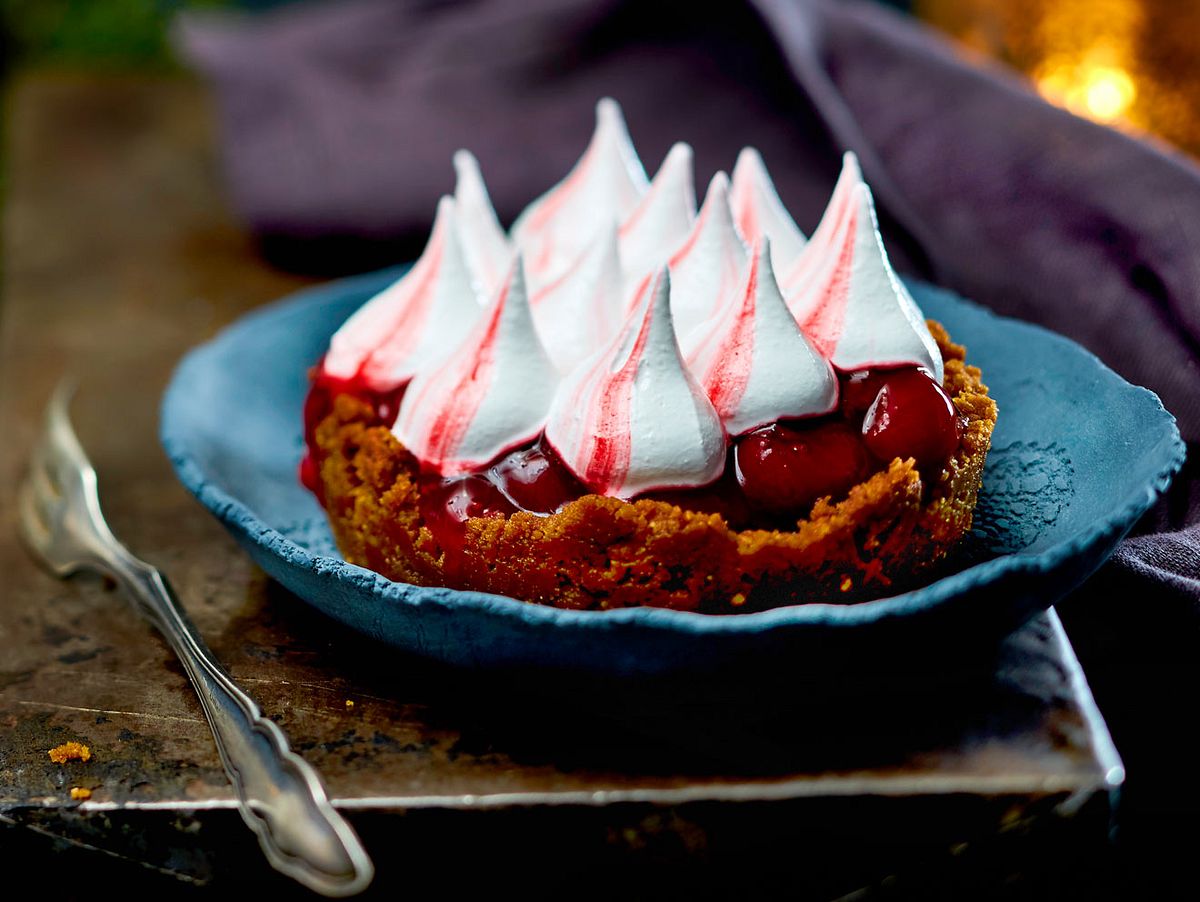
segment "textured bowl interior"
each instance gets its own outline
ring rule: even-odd
[[[1183,447],[1173,420],[1152,392],[1130,385],[1076,344],[1038,327],[1002,317],[936,288],[910,284],[919,305],[968,348],[968,361],[980,366],[1000,410],[973,532],[947,573],[916,590],[855,605],[808,604],[747,615],[714,616],[645,608],[603,612],[562,611],[488,594],[399,584],[341,560],[317,501],[296,482],[307,369],[321,357],[330,335],[353,310],[403,271],[394,269],[318,287],[255,312],[188,354],[175,373],[162,404],[161,439],[180,479],[272,577],[327,614],[378,640],[442,661],[475,668],[553,668],[604,677],[711,672],[775,663],[810,672],[835,660],[860,660],[877,649],[915,649],[948,636],[1001,637],[1062,596],[1097,569],[1182,464]]]

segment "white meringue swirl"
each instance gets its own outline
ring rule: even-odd
[[[722,476],[731,437],[782,419],[827,415],[838,406],[837,371],[915,364],[942,380],[942,358],[918,308],[887,260],[870,195],[853,154],[848,154],[824,215],[808,242],[780,200],[757,150],[744,148],[730,177],[716,173],[696,214],[691,147],[676,143],[649,184],[614,100],[597,103],[595,132],[571,174],[523,211],[507,237],[501,229],[475,158],[464,150],[455,154],[456,194],[440,199],[428,246],[408,273],[368,302],[335,333],[322,366],[327,374],[383,391],[408,386],[392,431],[427,471],[450,477],[479,471],[507,452],[541,435],[589,490],[627,500],[648,491],[704,486]]]
[[[830,413],[838,404],[838,381],[831,366],[808,341],[788,309],[776,283],[772,267],[769,238],[760,238],[739,290],[714,319],[706,335],[688,358],[688,365],[708,395],[731,436],[740,435],[783,418],[796,418]]]
[[[926,368],[940,384],[943,377],[943,360],[921,312],[889,263],[878,227],[870,190],[862,180],[853,154],[847,154],[844,170],[818,231],[811,244],[813,260],[799,260],[798,273],[793,276],[797,291],[787,299],[792,312],[818,348],[839,370],[846,371],[910,364]]]
[[[341,379],[361,378],[373,389],[388,390],[401,386],[437,360],[463,338],[478,316],[482,302],[474,287],[479,283],[471,274],[462,248],[455,199],[444,196],[439,202],[431,236],[420,258],[403,277],[365,303],[334,335],[323,363],[326,372]]]
[[[425,468],[446,477],[470,472],[481,468],[503,452],[533,439],[540,433],[559,378],[536,333],[528,303],[522,263],[518,255],[503,286],[466,339],[440,363],[423,371],[413,380],[404,397],[392,431]]]
[[[665,267],[649,280],[636,314],[616,341],[583,363],[560,385],[547,420],[544,439],[590,490],[623,499],[656,489],[702,486],[716,480],[724,469],[727,439],[718,414],[683,362],[675,337],[669,301],[670,279]]]
[[[518,218],[511,230],[511,238],[525,257],[528,275],[535,287],[557,276],[577,259],[601,228],[613,221],[622,222],[632,213],[647,190],[648,181],[628,134],[620,108],[613,99],[604,98],[596,106],[596,131],[583,155],[565,179],[529,206]]]
[[[721,303],[735,292],[747,262],[747,251],[735,228],[728,200],[729,180],[723,172],[718,172],[710,182],[704,201],[691,232],[669,260],[672,280],[671,304],[677,332],[686,351],[691,343],[691,333],[717,311]]]

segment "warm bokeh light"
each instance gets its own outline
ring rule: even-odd
[[[1003,60],[1028,74],[1042,97],[1080,115],[1133,133],[1154,133],[1200,156],[1200,3],[1171,0],[915,0],[916,13],[951,34],[972,51]]]
[[[1059,104],[1076,113],[1098,121],[1111,124],[1128,115],[1137,96],[1137,88],[1131,75],[1122,67],[1097,63],[1086,58],[1078,62],[1050,60],[1033,72],[1034,81],[1040,93],[1050,101]]]

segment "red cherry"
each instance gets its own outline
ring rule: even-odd
[[[436,481],[431,480],[421,486],[422,509],[427,521],[431,518],[444,520],[443,525],[461,525],[470,517],[505,516],[515,511],[515,506],[489,481],[479,474],[462,477]]]
[[[841,379],[841,410],[848,419],[860,418],[871,405],[891,371],[874,369],[876,370],[860,370],[843,375]]]
[[[488,477],[510,501],[521,509],[536,513],[552,514],[570,501],[586,493],[585,488],[550,449],[539,440],[533,445],[513,451],[503,457],[488,470]]]
[[[864,418],[862,428],[863,439],[871,453],[881,461],[888,462],[896,458],[915,458],[920,468],[939,467],[957,448],[962,438],[962,427],[954,403],[940,385],[923,370],[905,368],[889,372]]]
[[[749,502],[758,510],[778,514],[804,515],[817,499],[824,496],[840,497],[870,473],[870,459],[857,432],[841,422],[828,422],[818,425],[806,425],[802,428],[777,423],[752,432],[737,441],[734,454],[737,478]]]

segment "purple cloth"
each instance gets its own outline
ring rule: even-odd
[[[641,155],[652,170],[677,138],[693,144],[700,188],[714,171],[731,166],[741,145],[757,145],[799,225],[810,232],[825,205],[844,148],[856,150],[879,204],[885,237],[900,266],[1004,313],[1041,323],[1084,344],[1130,381],[1154,389],[1177,418],[1190,451],[1200,442],[1200,171],[1191,159],[1050,108],[1009,71],[970,64],[945,42],[901,15],[867,3],[770,0],[720,4],[562,0],[483,0],[467,3],[354,0],[285,10],[253,21],[188,18],[179,31],[186,54],[217,86],[231,192],[242,214],[274,250],[288,248],[307,265],[367,262],[346,252],[371,247],[394,259],[411,256],[426,236],[438,195],[452,191],[451,152],[463,145],[477,154],[501,219],[509,223],[524,204],[568,171],[590,134],[594,101],[607,93],[621,101]],[[1092,672],[1115,702],[1106,709],[1128,756],[1145,730],[1149,695],[1170,696],[1162,684],[1186,678],[1194,692],[1196,671],[1164,671],[1173,656],[1195,657],[1200,625],[1200,474],[1191,462],[1110,565],[1062,609],[1095,617],[1096,649],[1112,638],[1147,644],[1125,669]],[[1146,739],[1145,760],[1160,763],[1171,754]]]

